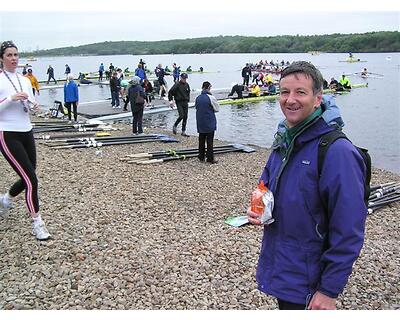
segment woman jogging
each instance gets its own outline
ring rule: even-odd
[[[34,111],[38,110],[38,104],[34,99],[31,85],[29,80],[16,72],[19,58],[18,50],[15,44],[11,41],[4,41],[0,47],[0,60],[3,66],[3,72],[0,73],[0,151],[11,166],[21,178],[11,187],[7,193],[0,197],[0,217],[5,218],[11,205],[12,199],[25,190],[26,203],[30,214],[33,220],[33,233],[38,240],[48,240],[50,236],[39,213],[38,184],[38,180],[35,172],[36,164],[36,151],[31,122],[29,116],[29,107],[31,106]]]

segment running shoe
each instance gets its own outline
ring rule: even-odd
[[[11,209],[11,204],[9,200],[4,196],[6,195],[2,195],[0,198],[0,217],[2,218],[6,218],[8,214],[10,207]]]
[[[48,240],[51,236],[48,231],[44,223],[45,222],[41,222],[36,224],[34,222],[33,225],[32,233],[36,236],[37,240],[43,241]]]

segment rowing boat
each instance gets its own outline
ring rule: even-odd
[[[274,95],[267,95],[256,97],[245,97],[241,99],[221,99],[217,101],[221,105],[230,105],[237,104],[254,103],[264,101],[274,101],[279,98],[279,93]],[[88,120],[88,123],[99,120],[102,121],[120,121],[131,118],[133,116],[129,113],[120,113],[98,117]],[[144,107],[144,114],[151,114],[172,111],[170,110],[175,110],[168,106],[162,105],[156,107],[150,108]],[[338,91],[331,89],[325,89],[322,93],[337,93],[339,94],[349,92],[352,90],[350,89],[345,89],[342,91]],[[361,84],[356,84],[352,85],[352,89],[368,87],[368,83]],[[193,102],[188,105],[189,108],[195,107]]]
[[[275,100],[279,98],[279,94],[274,94],[276,95],[266,95],[255,97],[247,97],[240,99],[226,99],[218,100],[219,105],[237,104],[252,103],[263,101],[271,101]],[[350,89],[345,89],[342,91],[337,91],[333,89],[325,89],[324,88],[323,93],[334,93],[349,92],[352,90]],[[352,85],[352,89],[360,88],[369,86],[367,82],[362,84],[356,84]]]
[[[366,60],[362,60],[358,58],[348,58],[345,60],[339,60],[339,62],[355,63],[358,62],[367,62]]]

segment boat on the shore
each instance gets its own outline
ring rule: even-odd
[[[266,101],[270,100],[271,101],[275,100],[279,98],[279,94],[274,94],[276,95],[264,95],[253,97],[245,97],[241,99],[235,98],[233,98],[218,100],[218,103],[221,105],[236,104],[253,103],[262,101]],[[324,88],[323,93],[327,94],[328,93],[336,93],[340,94],[342,93],[349,92],[353,89],[368,87],[368,83],[364,83],[362,84],[356,84],[352,85],[352,89],[344,89],[340,91],[332,89],[325,89]]]
[[[264,101],[274,101],[279,98],[279,93],[274,95],[266,95],[255,97],[245,97],[241,99],[236,98],[220,99],[217,100],[220,105],[230,105],[239,104],[254,103]],[[123,113],[111,114],[107,114],[103,116],[98,117],[94,117],[88,120],[89,124],[92,121],[124,121],[129,119],[133,116],[130,112],[125,112]],[[144,114],[151,114],[164,112],[168,112],[172,110],[170,106],[164,104],[144,108]],[[331,89],[325,89],[322,93],[338,93],[338,94],[351,92],[351,89],[345,89],[342,91],[338,91]],[[368,83],[361,84],[356,84],[352,85],[352,89],[368,87]],[[188,104],[189,108],[194,107],[194,102]],[[85,102],[80,105],[91,104],[96,102]],[[101,103],[108,100],[98,101],[95,103]]]

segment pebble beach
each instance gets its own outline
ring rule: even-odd
[[[178,148],[197,147],[197,136],[185,138],[178,135],[179,143],[171,145],[158,142],[104,147],[99,155],[94,148],[70,150],[54,150],[43,144],[37,143],[39,189],[42,216],[52,237],[50,241],[38,242],[31,233],[31,223],[22,194],[18,197],[7,218],[0,220],[0,309],[77,309],[236,310],[263,310],[278,309],[275,299],[258,291],[255,276],[262,235],[262,227],[250,225],[235,228],[224,223],[227,217],[244,215],[249,204],[250,194],[254,190],[269,153],[268,149],[253,147],[258,151],[251,153],[230,153],[216,156],[219,164],[200,163],[197,158],[149,165],[138,165],[120,161],[127,154]],[[400,254],[399,201],[371,214],[367,219],[365,244],[347,285],[337,303],[338,309],[400,309]],[[5,192],[18,177],[4,159],[0,156],[0,193]],[[371,185],[400,180],[400,176],[374,167]],[[116,135],[128,135],[131,131],[130,125],[112,125],[120,130]],[[147,128],[144,133],[173,133],[157,128]],[[215,141],[215,145],[227,144],[223,141]]]

